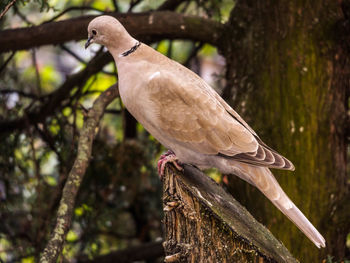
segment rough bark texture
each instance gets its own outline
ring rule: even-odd
[[[327,250],[319,250],[284,216],[279,212],[254,188],[230,175],[232,192],[258,219],[263,221],[272,231],[303,262],[317,262],[327,254],[343,259],[345,255],[345,238],[350,229],[349,185],[346,172],[346,117],[349,88],[349,12],[341,8],[338,1],[278,1],[248,0],[237,3],[228,24],[224,26],[211,20],[168,12],[161,12],[142,14],[111,14],[117,16],[132,34],[144,40],[162,38],[184,38],[211,43],[219,47],[227,62],[227,87],[222,95],[237,109],[259,133],[263,140],[293,161],[297,170],[293,174],[286,172],[275,172],[283,188],[326,238]],[[170,180],[176,192],[168,193],[170,198],[166,200],[166,209],[173,209],[166,213],[166,223],[183,223],[175,225],[173,233],[168,229],[167,235],[176,243],[166,243],[168,256],[183,251],[201,252],[202,261],[223,256],[221,262],[237,260],[272,260],[271,251],[250,244],[250,240],[229,224],[220,225],[220,218],[210,208],[204,209],[202,197],[211,192],[200,192],[201,196],[192,188],[186,188],[186,178],[181,176]],[[56,44],[86,38],[86,25],[93,18],[89,16],[22,29],[0,31],[0,52],[24,49],[47,44]],[[82,83],[112,59],[106,55],[91,62],[91,67],[69,78],[58,90],[47,97],[47,101],[36,111],[30,112],[27,117],[12,121],[0,122],[0,132],[22,129],[33,123],[40,122],[56,109],[68,95],[71,88]],[[59,239],[52,240],[48,248],[56,241],[62,244],[70,222],[65,205],[74,205],[74,198],[61,203],[55,233]],[[168,204],[176,204],[180,195],[188,206],[173,208]],[[197,247],[181,246],[197,238],[190,233],[198,233]],[[42,258],[50,253],[60,253],[61,245],[57,251],[46,251]],[[72,184],[72,190],[75,195],[79,187]],[[228,250],[222,242],[226,242],[234,249]],[[81,179],[85,166],[78,170]],[[177,231],[188,226],[188,231]],[[167,258],[169,263],[176,256]],[[182,253],[181,258],[189,259]],[[200,230],[194,227],[204,226]],[[216,239],[212,238],[215,230]],[[193,210],[196,216],[192,219]]]
[[[56,262],[58,257],[62,250],[66,235],[70,227],[76,197],[86,170],[90,160],[93,141],[99,122],[103,115],[105,109],[113,99],[115,99],[119,94],[117,85],[114,85],[102,93],[96,100],[91,110],[87,113],[87,117],[85,121],[79,138],[77,154],[75,161],[64,186],[57,214],[56,224],[53,230],[50,238],[40,258],[40,263],[51,263]]]
[[[291,160],[296,166],[296,172],[273,171],[289,196],[326,238],[327,244],[326,249],[319,250],[282,214],[276,209],[254,188],[234,177],[230,177],[232,194],[248,208],[258,220],[262,220],[276,236],[282,240],[295,256],[303,262],[318,262],[329,254],[339,260],[344,258],[346,250],[345,243],[350,226],[349,187],[346,171],[346,142],[345,129],[349,84],[349,72],[350,68],[348,48],[344,43],[344,35],[348,35],[347,31],[340,29],[344,23],[344,17],[338,1],[253,1],[240,1],[231,14],[224,51],[228,66],[227,75],[228,84],[223,95],[253,127],[263,140]]]
[[[151,39],[154,41],[158,38],[168,38],[172,39],[181,38],[190,39],[207,42],[215,45],[218,43],[223,27],[220,23],[205,18],[183,15],[175,12],[165,11],[157,12],[120,14],[116,12],[104,14],[114,16],[127,28],[128,32],[137,38],[147,42]],[[60,44],[69,41],[87,39],[87,29],[88,23],[97,16],[81,16],[83,17],[74,18],[56,22],[52,22],[33,27],[25,28],[11,29],[0,31],[0,53],[5,52],[32,48],[44,45]]]
[[[186,165],[183,174],[168,165],[163,182],[163,193],[165,237],[164,247],[166,255],[165,262],[297,262],[285,247],[263,226],[252,217],[247,210],[243,207],[210,178],[194,167]]]

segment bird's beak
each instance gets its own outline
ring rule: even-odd
[[[87,49],[92,42],[93,38],[93,36],[89,36],[86,43],[85,44],[85,49]]]

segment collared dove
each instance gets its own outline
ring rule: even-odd
[[[118,71],[120,96],[126,108],[158,141],[175,154],[179,162],[191,164],[201,168],[216,167],[223,173],[236,175],[255,186],[303,232],[318,248],[325,247],[325,239],[286,195],[271,172],[269,168],[294,170],[293,164],[288,160],[266,145],[246,122],[200,77],[185,67],[161,54],[145,44],[139,42],[130,35],[118,20],[110,16],[100,16],[90,22],[88,28],[88,40],[85,49],[92,43],[96,43],[106,46],[114,58]],[[162,159],[172,160],[169,154]]]

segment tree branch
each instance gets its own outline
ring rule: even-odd
[[[179,262],[294,262],[298,262],[283,245],[262,225],[253,218],[250,213],[217,184],[199,170],[189,165],[184,165],[184,173],[179,172],[172,166],[167,166],[166,172],[163,183],[163,199],[165,239],[164,246],[166,255],[165,262],[174,262],[175,258]]]
[[[118,17],[129,29],[132,32],[139,36],[141,40],[147,43],[156,38],[175,38],[182,37],[211,43],[219,45],[219,36],[222,29],[223,25],[213,21],[196,17],[185,16],[172,12],[164,11],[160,12],[137,14],[126,14],[108,13]],[[56,22],[49,23],[34,27],[0,31],[0,52],[4,52],[11,49],[16,50],[49,43],[56,44],[70,40],[86,38],[86,28],[88,23],[94,16],[83,17]],[[84,70],[71,76],[55,91],[49,95],[44,97],[45,101],[42,105],[25,113],[24,116],[14,120],[4,120],[0,121],[0,133],[5,132],[10,132],[14,130],[21,130],[25,128],[29,125],[41,122],[55,111],[62,101],[68,97],[71,90],[76,86],[82,86],[90,76],[102,70],[103,66],[113,60],[108,53],[99,55],[90,61]],[[71,29],[66,31],[67,26]]]
[[[70,227],[72,214],[73,214],[75,201],[81,183],[89,162],[91,155],[92,145],[96,129],[107,105],[113,101],[118,95],[118,90],[117,85],[113,85],[99,96],[96,100],[92,108],[88,111],[87,116],[80,134],[76,159],[66,181],[63,191],[57,215],[56,224],[49,241],[40,258],[40,262],[45,263],[56,262],[57,258],[62,250],[66,235]]]
[[[16,53],[17,52],[12,52],[11,54],[6,60],[0,67],[0,73],[5,69],[8,64],[12,59]]]
[[[159,6],[157,10],[159,11],[166,10],[175,10],[178,6],[184,2],[186,1],[184,0],[169,0],[165,1],[161,6]]]
[[[4,9],[0,14],[0,19],[4,16],[11,7],[12,6],[15,4],[16,0],[13,0],[11,1],[6,5]]]
[[[77,73],[68,77],[66,81],[56,90],[50,94],[43,97],[44,103],[36,108],[25,113],[24,116],[14,120],[6,120],[0,121],[0,133],[9,132],[16,130],[21,130],[32,124],[38,123],[44,120],[48,116],[52,114],[58,107],[62,101],[69,97],[70,92],[73,88],[77,86],[82,87],[89,78],[91,76],[99,72],[108,62],[112,61],[112,58],[109,53],[102,53],[93,58],[87,65],[84,69]]]
[[[44,22],[43,24],[44,24],[48,23],[53,22],[68,12],[73,11],[79,10],[80,11],[86,10],[91,11],[91,10],[96,11],[102,13],[103,13],[103,10],[98,9],[93,7],[87,6],[71,6],[73,7],[69,7],[58,14],[54,16],[54,17],[49,20]]]
[[[224,30],[224,25],[209,19],[192,16],[188,16],[173,12],[167,11],[158,11],[160,12],[136,13],[121,14],[116,12],[104,13],[113,16],[119,19],[120,21],[132,35],[144,41],[163,38],[176,39],[189,39],[212,44],[216,46],[220,46],[220,35]],[[87,29],[88,23],[97,16],[82,16],[62,21],[52,22],[27,28],[11,29],[0,31],[0,53],[4,52],[27,49],[44,45],[56,45],[69,41],[87,39]]]

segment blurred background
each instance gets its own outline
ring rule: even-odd
[[[222,175],[213,169],[206,172],[230,192],[303,262],[340,262],[350,258],[350,236],[349,167],[347,160],[349,153],[349,88],[350,72],[347,17],[349,4],[345,1],[306,1],[302,3],[263,1],[195,0],[191,1],[171,0],[160,1],[146,0],[79,0],[69,1],[47,0],[3,0],[0,4],[0,11],[4,13],[0,20],[0,76],[0,262],[37,262],[54,226],[56,213],[64,184],[76,156],[77,144],[85,112],[102,92],[118,81],[117,70],[110,58],[106,60],[105,49],[97,45],[84,49],[87,33],[85,28],[77,37],[54,40],[56,22],[85,16],[103,14],[107,12],[125,13],[127,17],[135,13],[167,10],[197,18],[205,18],[216,24],[224,25],[219,32],[213,32],[194,21],[199,31],[207,32],[207,41],[196,32],[189,32],[186,37],[171,37],[167,34],[144,36],[139,32],[141,39],[163,54],[181,63],[201,76],[238,111],[267,143],[293,161],[297,169],[295,173],[276,172],[277,178],[290,197],[326,237],[328,248],[320,251],[259,193],[247,184],[232,176]],[[93,147],[92,158],[79,191],[70,230],[59,262],[162,262],[162,186],[157,174],[157,160],[164,149],[124,108],[120,99],[116,99],[108,107],[101,122]],[[10,35],[5,32],[17,28],[27,28],[52,23],[53,28],[44,45],[19,43],[3,44]],[[35,39],[34,30],[28,33]],[[74,30],[68,26],[65,31]]]

